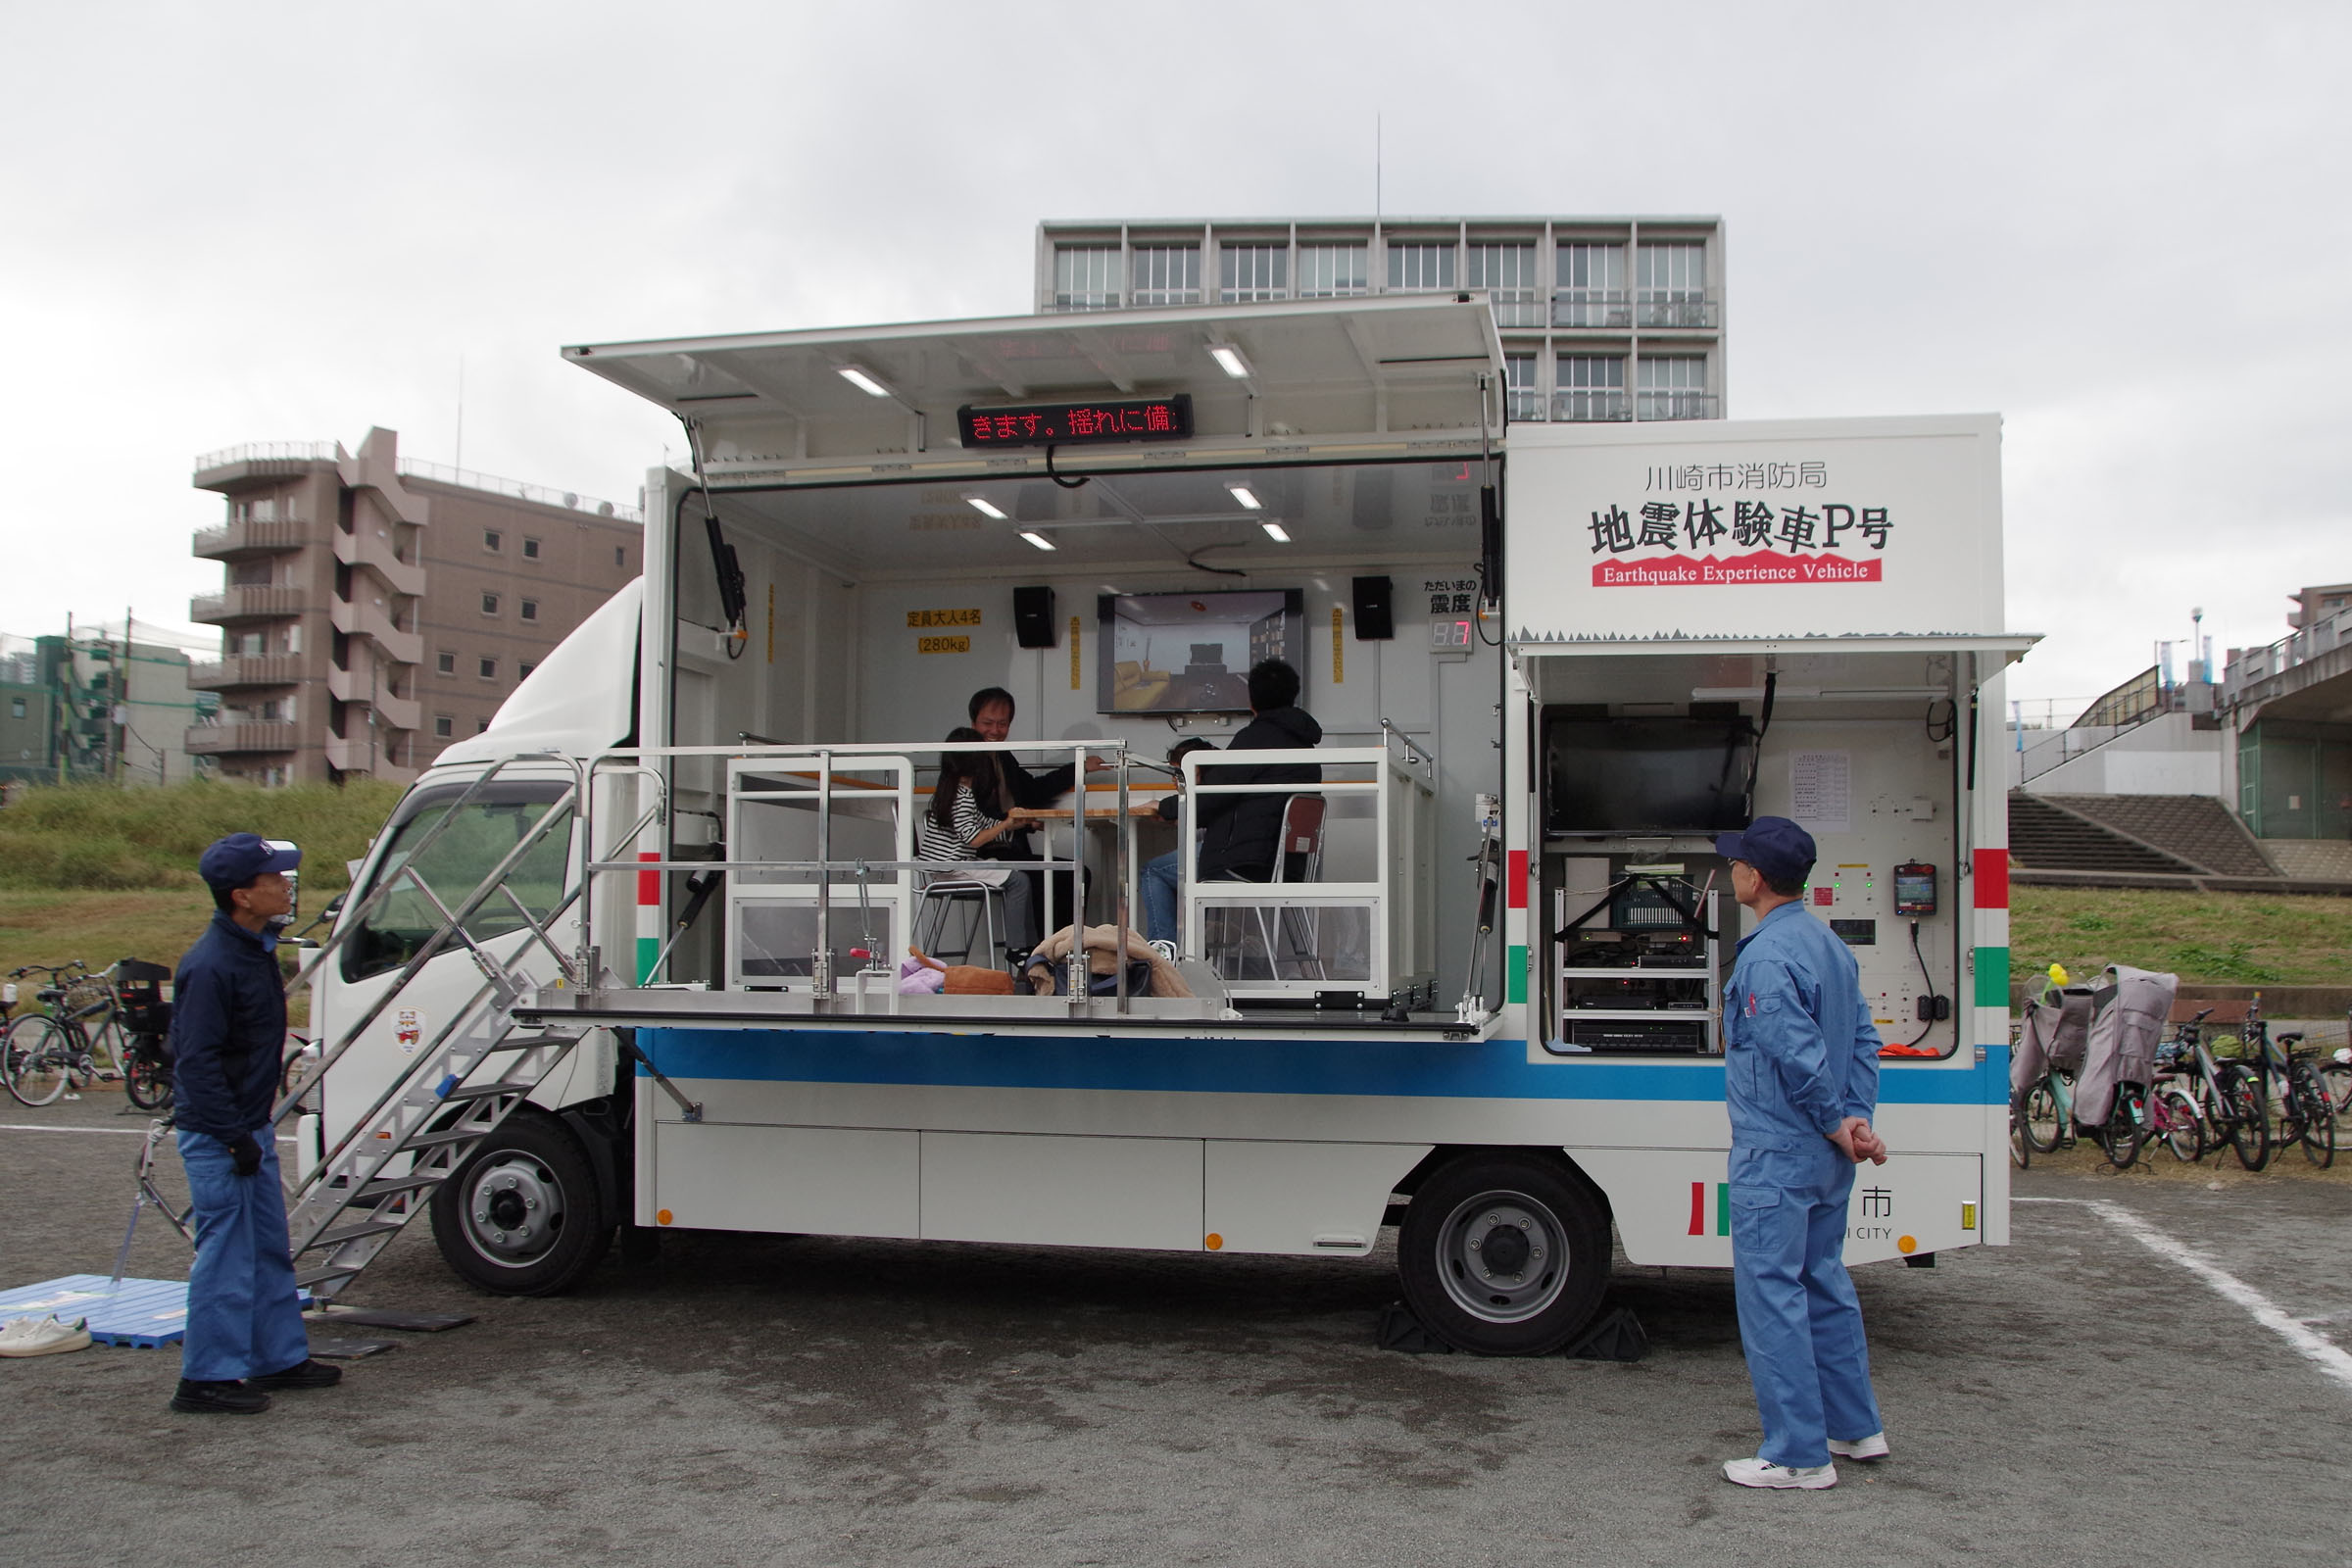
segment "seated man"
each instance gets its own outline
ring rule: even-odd
[[[1194,817],[1201,832],[1196,874],[1198,880],[1265,880],[1270,877],[1280,846],[1284,806],[1291,790],[1262,794],[1204,794]],[[1315,718],[1296,706],[1301,683],[1297,670],[1281,660],[1266,660],[1251,668],[1248,681],[1252,719],[1234,739],[1227,752],[1304,749],[1318,745],[1323,734]],[[1150,939],[1175,943],[1181,924],[1174,892],[1181,881],[1173,855],[1154,861],[1144,873]],[[1203,765],[1199,781],[1205,786],[1250,784],[1309,785],[1321,782],[1320,766],[1310,763]],[[1164,904],[1155,889],[1165,889]]]
[[[1174,947],[1181,928],[1178,901],[1181,878],[1182,848],[1145,862],[1140,875],[1148,939]],[[1216,750],[1212,743],[1196,736],[1178,742],[1165,757],[1168,766],[1176,771],[1176,792],[1163,797],[1156,806],[1159,819],[1173,823],[1181,820],[1180,804],[1184,787],[1183,759],[1197,751]],[[1196,827],[1195,840],[1201,836]]]

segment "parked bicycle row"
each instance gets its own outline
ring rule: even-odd
[[[4,1043],[0,1043],[0,1081],[14,1098],[27,1106],[44,1106],[101,1081],[122,1080],[130,1102],[142,1109],[162,1109],[172,1097],[169,1046],[171,968],[127,956],[98,971],[78,959],[53,965],[27,965],[12,971],[0,988],[0,1018],[5,1020]],[[24,980],[33,979],[32,999],[21,1006]]]
[[[2352,1110],[2352,1047],[2314,1045],[2299,1033],[2271,1034],[2257,995],[2239,1017],[2214,1022],[2220,1004],[2192,1010],[2177,1002],[2178,976],[2110,964],[2096,986],[2073,986],[2062,966],[2053,963],[2016,1029],[2012,1054],[2011,1150],[2016,1164],[2028,1166],[2033,1156],[2089,1141],[2119,1169],[2130,1167],[2148,1144],[2158,1143],[2184,1164],[2227,1150],[2245,1170],[2257,1172],[2291,1146],[2320,1169],[2332,1165],[2342,1125]]]

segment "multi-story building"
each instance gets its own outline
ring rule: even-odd
[[[216,706],[215,694],[189,686],[189,654],[170,641],[157,640],[144,622],[127,627],[77,625],[62,635],[0,638],[0,779],[57,783],[83,781],[145,785],[184,780],[197,771],[197,760],[183,747],[189,725]]]
[[[269,784],[359,774],[410,780],[450,742],[485,729],[500,704],[563,637],[642,568],[642,524],[636,510],[398,458],[396,433],[373,428],[354,455],[333,442],[244,446],[198,458],[193,483],[227,498],[224,523],[194,535],[194,554],[224,564],[223,591],[191,602],[193,619],[222,628],[222,659],[194,668],[190,683],[221,694],[217,721],[189,730],[188,750],[217,759],[220,772]]]
[[[1040,312],[1257,303],[1410,292],[1483,291],[1490,296],[1503,341],[1512,419],[1598,421],[1725,417],[1724,228],[1716,217],[1550,217],[1047,221],[1038,225],[1035,303]]]

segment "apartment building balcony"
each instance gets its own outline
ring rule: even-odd
[[[1551,299],[1551,325],[1562,327],[1626,330],[1633,325],[1633,307],[1630,295],[1621,289],[1576,287],[1556,289]]]
[[[220,593],[196,596],[190,600],[189,617],[198,623],[219,624],[247,618],[280,618],[299,614],[306,609],[303,590],[298,587],[279,585],[231,586]]]
[[[302,679],[301,657],[293,655],[234,656],[212,662],[194,662],[188,666],[187,683],[191,689],[220,691],[257,687],[282,687],[295,685]]]
[[[397,663],[415,664],[421,663],[422,644],[419,634],[400,628],[381,607],[368,600],[357,603],[337,599],[329,605],[330,624],[347,636],[365,636],[372,640],[390,661]]]
[[[372,742],[366,734],[347,739],[328,737],[324,744],[325,760],[330,766],[340,771],[365,773],[376,778],[404,783],[412,781],[417,776],[417,769],[393,762],[390,759],[392,737],[380,733]]]
[[[1622,391],[1563,391],[1552,394],[1551,420],[1565,422],[1606,422],[1630,420],[1633,416],[1630,397]]]
[[[420,597],[425,591],[426,574],[421,565],[402,560],[387,533],[372,525],[362,525],[348,532],[338,527],[332,534],[333,551],[337,562],[372,570],[393,592],[412,597]]]
[[[331,442],[251,443],[201,455],[194,462],[193,484],[198,489],[230,489],[250,481],[298,474],[318,464],[334,464],[338,458],[338,446]]]
[[[297,749],[297,725],[287,722],[232,722],[189,727],[184,734],[184,749],[193,756],[215,756],[239,753],[291,753]]]
[[[1702,291],[1671,289],[1640,289],[1635,291],[1635,324],[1642,328],[1715,329],[1721,325],[1720,304],[1712,295]]]
[[[1713,394],[1680,391],[1643,391],[1638,394],[1636,416],[1642,421],[1714,419],[1720,417],[1721,398]]]
[[[397,693],[377,680],[371,692],[369,677],[329,665],[325,682],[330,695],[340,702],[374,709],[383,724],[399,729],[416,730],[421,723],[421,710],[417,701]]]
[[[304,519],[282,518],[270,520],[235,520],[220,526],[195,531],[192,537],[192,554],[201,559],[227,561],[252,556],[288,553],[300,550],[310,541],[310,524]]]

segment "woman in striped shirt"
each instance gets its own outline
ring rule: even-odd
[[[1011,953],[1027,953],[1037,941],[1030,878],[999,862],[982,860],[979,851],[1003,837],[1012,823],[993,818],[982,808],[974,784],[994,781],[994,753],[945,753],[934,793],[918,823],[917,857],[926,861],[959,861],[972,863],[930,873],[931,877],[987,884],[1003,890],[1005,922],[1004,941]],[[977,742],[983,737],[970,727],[956,727],[945,738],[951,742]]]

